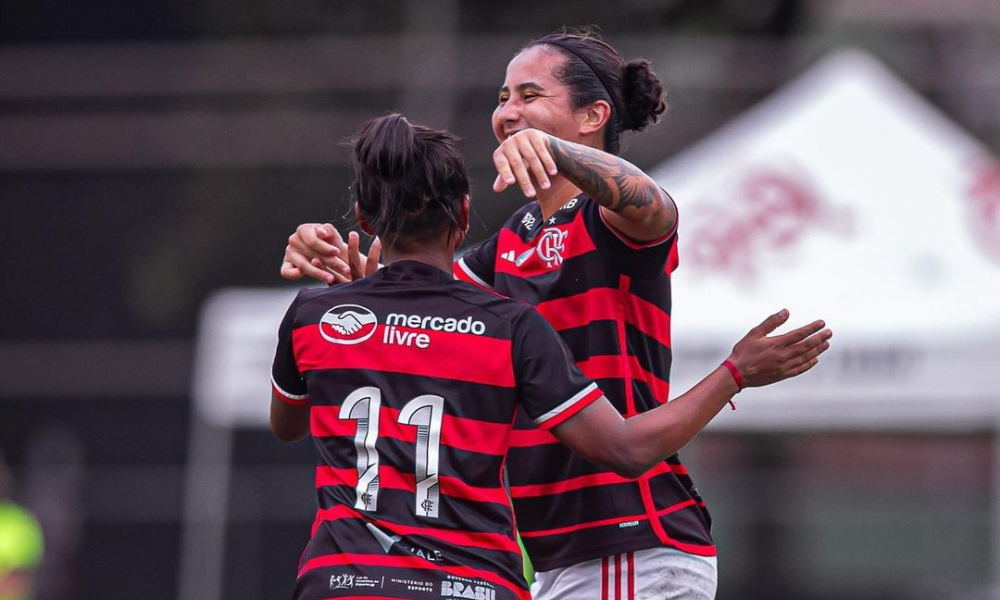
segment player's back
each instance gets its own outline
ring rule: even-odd
[[[502,482],[502,467],[519,398],[512,349],[517,321],[529,307],[479,290],[433,267],[417,262],[399,261],[351,285],[301,292],[285,320],[282,336],[289,336],[295,364],[307,389],[313,439],[318,453],[316,483],[318,507],[312,538],[300,562],[296,598],[322,598],[345,596],[503,598],[527,598],[509,502]],[[286,378],[278,372],[276,358],[276,385]]]

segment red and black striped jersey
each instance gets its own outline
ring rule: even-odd
[[[496,236],[465,254],[455,265],[455,276],[534,305],[564,339],[583,373],[597,382],[614,406],[626,417],[651,409],[668,400],[671,353],[670,324],[671,298],[670,275],[677,265],[676,231],[646,244],[636,244],[615,230],[603,217],[599,205],[584,195],[570,201],[546,221],[537,202],[527,204],[508,220]],[[699,555],[716,554],[710,531],[710,516],[683,464],[675,454],[638,480],[626,479],[573,453],[548,432],[534,428],[528,419],[517,421],[508,460],[509,481],[519,529],[529,555],[538,570],[549,570],[600,557],[664,545]]]
[[[511,507],[503,482],[503,467],[515,418],[519,413],[545,431],[568,418],[601,396],[601,391],[581,374],[558,335],[532,306],[481,290],[431,266],[413,261],[398,261],[353,284],[300,292],[282,322],[271,378],[276,394],[289,403],[309,405],[311,431],[318,456],[315,479],[318,508],[311,539],[300,561],[295,598],[363,597],[528,599]]]

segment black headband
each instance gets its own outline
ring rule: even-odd
[[[623,130],[625,128],[628,117],[616,96],[612,92],[612,87],[600,71],[583,53],[579,52],[568,44],[556,39],[543,39],[535,43],[541,43],[554,45],[564,50],[583,61],[597,77],[610,99],[618,115],[620,124]]]

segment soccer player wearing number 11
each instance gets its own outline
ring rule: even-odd
[[[291,441],[311,433],[317,450],[316,484],[318,507],[310,542],[300,560],[294,598],[473,598],[481,600],[530,599],[502,475],[515,416],[521,411],[571,449],[628,477],[638,476],[689,441],[740,389],[728,370],[721,367],[676,401],[626,420],[581,373],[557,333],[530,305],[496,295],[451,277],[453,255],[468,228],[468,182],[461,157],[447,133],[413,125],[397,114],[366,123],[352,149],[356,209],[363,229],[382,238],[387,266],[351,284],[300,292],[282,321],[273,369],[272,428],[279,439]],[[803,333],[791,351],[802,357],[794,368],[764,340],[777,321],[754,331],[738,344],[729,358],[743,370],[760,374],[756,384],[768,383],[803,372],[827,346],[826,335]]]

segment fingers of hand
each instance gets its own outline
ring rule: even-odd
[[[316,227],[316,235],[321,238],[328,240],[335,240],[343,242],[340,234],[332,224],[324,223]]]
[[[526,162],[526,155],[531,156],[535,154],[530,141],[524,134],[518,133],[504,141],[494,152],[494,163],[502,181],[505,185],[498,187],[495,181],[494,190],[498,192],[510,185],[517,183],[526,197],[535,197],[535,192]]]
[[[373,273],[377,270],[381,252],[381,241],[377,236],[373,241],[370,248],[365,266],[365,276],[369,275]]]
[[[535,192],[527,166],[523,157],[517,152],[511,152],[508,156],[509,163],[514,176],[524,195],[528,197],[534,197]]]
[[[305,275],[328,284],[332,283],[334,281],[333,276],[323,265],[318,259],[313,259],[304,263],[296,263],[297,268]]]
[[[750,386],[764,385],[799,375],[818,364],[819,356],[829,348],[832,333],[829,329],[817,330],[823,326],[820,320],[783,336],[756,338],[745,345],[746,360],[744,379],[745,385]],[[799,338],[797,342],[789,345],[778,343],[783,339],[790,339]],[[812,333],[805,336],[799,335],[804,329]]]
[[[349,274],[337,273],[333,274],[335,284],[336,283],[350,283],[352,280]]]
[[[303,230],[301,227],[293,235],[289,237],[289,246],[299,253],[309,257],[334,256],[341,254],[341,250],[336,246],[320,238],[317,234],[317,228],[311,228]]]
[[[299,269],[290,262],[286,260],[282,262],[280,270],[280,277],[291,280],[297,280],[303,277],[301,270]]]
[[[493,190],[498,193],[499,193],[506,189],[508,186],[504,180],[502,175],[498,175],[493,184]]]
[[[819,355],[826,351],[830,346],[829,341],[823,341],[810,347],[802,347],[800,351],[796,353],[785,361],[785,365],[794,367],[817,359]]]
[[[758,336],[765,336],[771,333],[781,325],[786,322],[789,316],[787,309],[784,309],[770,316],[766,319],[758,326],[751,331]]]
[[[498,172],[498,176],[494,183],[493,189],[497,192],[501,192],[509,186],[514,184],[516,180],[513,174],[510,163],[503,151],[503,145],[495,151],[493,156],[494,160],[494,164]]]
[[[349,275],[350,269],[347,263],[343,260],[339,258],[325,258],[323,259],[313,259],[310,261],[312,266],[334,275],[340,274]]]
[[[787,377],[794,377],[800,375],[805,372],[809,370],[818,364],[819,360],[818,358],[813,358],[812,360],[802,363],[802,364],[792,368],[787,371]]]
[[[794,377],[810,369],[819,362],[819,356],[831,347],[829,340],[833,333],[829,330],[824,330],[788,348],[789,354],[782,364],[781,369],[782,378]]]
[[[324,270],[318,269],[311,264],[311,260],[305,255],[298,252],[289,244],[286,249],[284,258],[280,273],[285,279],[300,279],[303,275],[308,276],[321,281],[328,281]]]
[[[306,223],[298,226],[293,234],[289,238],[289,243],[294,247],[307,249],[318,242],[322,243],[317,234],[320,225],[313,223]]]
[[[539,136],[523,135],[517,135],[518,148],[523,159],[530,170],[530,174],[542,189],[548,189],[550,184],[546,168],[541,157],[542,153],[547,154],[547,150],[544,146],[544,143]]]
[[[798,343],[819,331],[825,327],[825,322],[821,320],[817,320],[807,325],[801,327],[790,332],[771,338],[778,344],[784,346],[790,346]]]
[[[360,245],[360,235],[356,232],[352,231],[349,235],[348,244],[348,262],[352,279],[356,279],[361,278],[364,274],[364,266],[361,259],[359,247]]]
[[[556,175],[558,172],[558,168],[552,155],[547,139],[546,135],[541,135],[532,139],[532,144],[536,153],[544,167],[545,172],[549,175]]]
[[[340,257],[346,256],[348,249],[347,244],[341,235],[338,230],[328,225],[324,225],[325,229],[327,226],[330,233],[330,242],[338,250]]]

